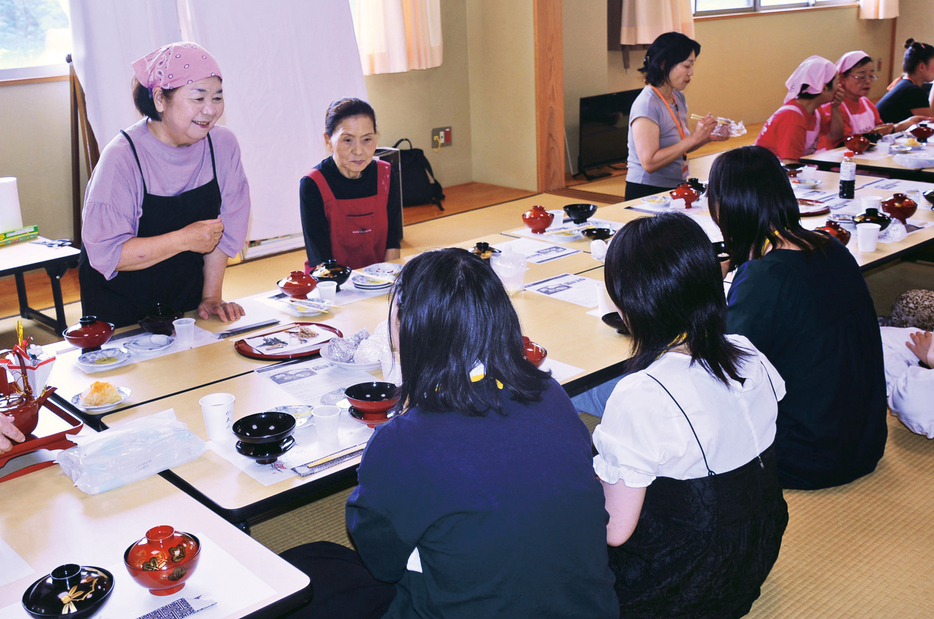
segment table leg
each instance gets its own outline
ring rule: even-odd
[[[68,269],[70,265],[66,264],[53,265],[55,266],[46,267],[46,271],[50,279],[55,308],[56,333],[61,333],[67,328],[61,287],[61,279]]]
[[[16,285],[19,304],[19,312],[21,317],[28,318],[28,312],[29,310],[27,294],[24,275],[21,271],[14,274]]]

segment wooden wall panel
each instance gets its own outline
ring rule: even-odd
[[[564,100],[562,22],[562,0],[534,0],[535,83],[537,175],[538,191],[543,192],[565,187],[564,142]]]

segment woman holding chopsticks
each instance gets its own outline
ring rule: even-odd
[[[688,114],[686,100],[683,91],[692,79],[696,58],[700,52],[700,44],[682,33],[668,32],[657,37],[646,54],[643,67],[638,70],[644,74],[646,85],[631,107],[625,199],[631,200],[676,188],[688,177],[687,153],[711,141],[728,140],[729,133],[716,131],[719,121],[709,114],[699,120],[693,131],[689,133],[687,127]]]

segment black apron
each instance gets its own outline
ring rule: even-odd
[[[616,577],[616,590],[620,603],[621,617],[644,619],[724,619],[741,617],[748,613],[777,557],[788,518],[787,508],[778,479],[774,443],[748,463],[729,472],[716,474],[707,466],[707,477],[686,480],[658,477],[648,486],[638,524],[630,539],[619,547],[609,547],[610,566]],[[706,455],[690,420],[676,400],[675,401],[691,428],[706,463]],[[649,374],[670,395],[659,380]]]
[[[196,309],[201,302],[203,289],[203,254],[187,250],[145,269],[134,271],[120,271],[109,281],[89,263],[86,249],[82,248],[79,258],[79,275],[83,315],[94,315],[119,327],[137,323],[159,302],[178,311],[185,312]],[[219,216],[222,199],[217,177],[213,145],[209,134],[207,138],[211,155],[213,178],[206,184],[174,196],[159,196],[148,193],[142,168],[133,142],[125,132],[121,131],[131,147],[142,177],[144,193],[137,234],[141,238],[158,236],[179,230],[196,221],[215,219]]]

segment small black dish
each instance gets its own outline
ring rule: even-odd
[[[923,197],[932,205],[932,208],[934,208],[934,190],[929,190],[922,193]]]
[[[70,619],[85,619],[95,614],[107,600],[114,587],[113,575],[103,568],[73,564],[66,564],[53,569],[51,573],[32,584],[25,592],[22,599],[23,607],[31,617],[43,619],[66,616]]]
[[[270,464],[276,461],[278,457],[282,455],[294,446],[295,442],[294,436],[288,436],[284,439],[273,443],[257,444],[245,443],[241,441],[237,441],[236,448],[237,452],[246,457],[256,460],[258,464]]]
[[[631,334],[617,311],[613,311],[602,316],[601,319],[605,324],[615,329],[620,334],[625,335],[629,335]]]
[[[717,242],[712,242],[712,248],[716,257],[719,262],[724,262],[729,260],[729,255],[726,249],[725,242],[721,241]]]
[[[563,209],[572,222],[576,224],[584,224],[598,209],[597,205],[580,203],[581,204],[570,204],[563,207]]]
[[[470,250],[474,255],[476,255],[487,262],[494,255],[500,253],[500,250],[493,247],[487,242],[477,242],[475,247]]]
[[[145,331],[150,333],[169,336],[173,335],[174,329],[173,321],[184,317],[184,313],[180,312],[164,304],[157,302],[139,322],[140,327]]]
[[[882,138],[882,134],[871,132],[867,133],[862,133],[863,137],[867,138],[870,142],[874,144],[878,142]]]
[[[614,235],[612,229],[608,228],[604,228],[586,228],[581,230],[581,233],[588,238],[592,240],[605,240],[610,238]]]
[[[241,442],[253,444],[268,444],[282,441],[294,431],[296,423],[294,416],[281,412],[266,412],[249,415],[238,420],[232,425],[232,431]]]
[[[345,283],[353,271],[348,267],[343,265],[339,265],[336,260],[331,259],[316,267],[311,274],[314,279],[318,281],[332,281],[337,283],[336,291],[340,291],[341,285]]]
[[[687,180],[687,184],[698,192],[698,194],[703,195],[706,191],[707,185],[700,181],[696,178],[690,178]]]

